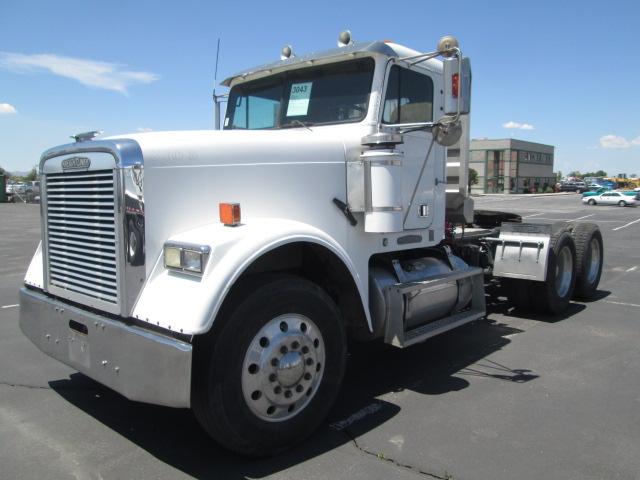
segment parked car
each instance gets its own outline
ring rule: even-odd
[[[611,190],[605,187],[602,187],[594,191],[589,191],[585,192],[581,195],[584,197],[582,198],[587,197],[597,196],[607,192],[610,192]],[[624,195],[632,197],[636,197],[638,194],[638,192],[625,190],[627,191],[618,191],[618,193],[622,193]]]
[[[601,204],[604,205],[618,205],[623,207],[626,206],[635,206],[638,202],[635,197],[628,196],[620,192],[606,192],[599,195],[586,197],[582,197],[582,202],[586,204],[593,205]]]
[[[6,193],[18,194],[22,195],[26,193],[27,187],[28,186],[24,183],[16,183],[12,184],[8,184],[6,188]]]
[[[560,185],[558,190],[562,192],[575,192],[580,193],[587,190],[587,185],[583,182],[565,182]]]

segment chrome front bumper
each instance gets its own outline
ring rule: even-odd
[[[91,313],[51,298],[39,292],[23,288],[20,292],[20,327],[25,335],[46,354],[66,364],[132,400],[173,407],[190,407],[192,345],[188,343]]]

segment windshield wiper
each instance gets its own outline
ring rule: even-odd
[[[280,125],[280,128],[290,128],[298,126],[300,126],[307,129],[307,130],[312,131],[310,127],[314,125],[314,123],[312,122],[305,122],[295,119],[288,122]]]

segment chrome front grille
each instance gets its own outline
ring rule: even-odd
[[[119,304],[118,285],[118,261],[114,170],[96,170],[92,171],[65,173],[52,173],[46,175],[45,182],[47,261],[49,284],[64,290],[113,304]]]

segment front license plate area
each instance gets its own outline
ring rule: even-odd
[[[68,343],[69,357],[70,361],[86,368],[90,368],[91,364],[90,357],[90,347],[88,335],[79,331],[76,329],[78,322],[71,320],[70,325],[68,339]]]

